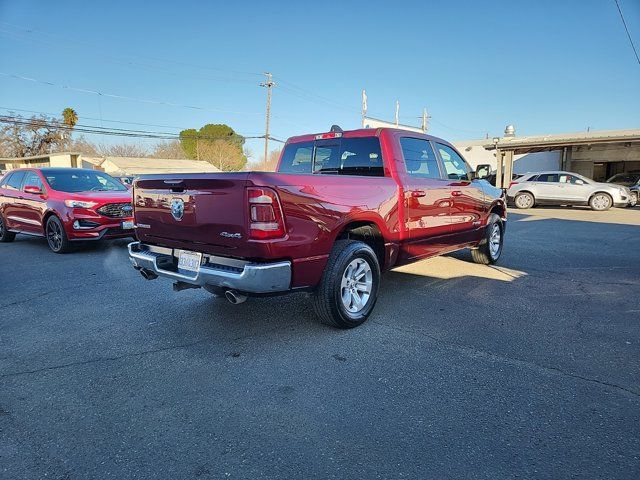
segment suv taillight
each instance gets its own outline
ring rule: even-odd
[[[248,194],[249,222],[249,238],[262,240],[264,239],[282,238],[285,234],[285,228],[283,214],[279,199],[275,191],[269,188],[263,187],[249,187],[247,190]]]
[[[518,182],[517,181],[513,181],[509,184],[508,188],[510,188],[514,185],[518,184]]]

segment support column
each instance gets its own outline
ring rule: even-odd
[[[513,150],[508,150],[504,152],[504,164],[505,162],[504,169],[503,188],[508,188],[512,180],[513,172],[514,153]]]
[[[496,187],[499,188],[503,188],[503,174],[502,157],[503,153],[500,149],[496,149]]]

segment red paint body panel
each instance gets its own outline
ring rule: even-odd
[[[406,136],[436,141],[451,146],[448,142],[425,135],[394,129],[364,129],[344,132],[342,138],[379,136],[385,176],[366,176],[274,173],[262,172],[148,176],[135,182],[133,194],[138,239],[145,243],[261,262],[291,260],[293,267],[292,288],[312,287],[319,283],[330,252],[337,238],[349,224],[356,222],[375,225],[385,239],[384,268],[473,245],[480,240],[491,208],[499,204],[505,213],[506,207],[500,191],[481,181],[440,180],[413,178],[406,173],[399,138]],[[273,240],[251,240],[248,233],[249,213],[247,187],[270,187],[277,193],[283,213],[286,233],[283,238]],[[184,214],[179,221],[172,215],[171,206],[173,199],[184,202]],[[286,144],[314,141],[315,134],[290,138]]]
[[[123,222],[133,220],[132,214],[125,217],[113,218],[97,213],[98,209],[109,204],[131,203],[131,191],[126,191],[69,193],[55,190],[48,185],[41,169],[32,168],[10,170],[7,174],[18,171],[32,171],[38,175],[43,185],[44,190],[42,194],[33,194],[24,192],[24,184],[22,190],[16,190],[5,188],[0,188],[0,213],[3,217],[9,230],[36,235],[44,235],[45,222],[49,215],[54,214],[61,220],[68,238],[72,240],[92,240],[125,237],[134,235],[134,230],[123,231],[121,227]],[[65,204],[65,200],[89,201],[98,203],[90,209],[82,208],[70,208]],[[95,228],[83,230],[74,230],[73,226],[74,220],[85,220],[98,224]]]

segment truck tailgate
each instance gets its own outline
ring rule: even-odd
[[[179,248],[181,247],[216,254],[231,254],[247,239],[246,230],[245,186],[247,185],[248,173],[242,173],[161,175],[145,177],[136,181],[133,192],[135,216],[138,238],[143,242]]]

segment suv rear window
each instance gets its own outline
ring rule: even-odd
[[[367,176],[384,176],[384,170],[379,137],[362,137],[360,138],[344,138],[321,140],[291,144],[286,146],[279,169],[279,173],[318,174],[329,174]]]

